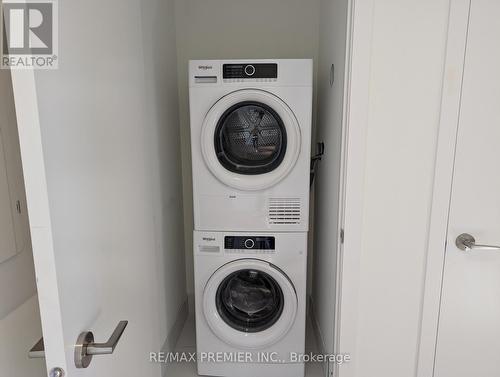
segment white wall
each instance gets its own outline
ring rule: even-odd
[[[318,53],[319,11],[319,0],[210,0],[176,0],[177,46],[178,55],[182,158],[182,170],[183,174],[185,233],[187,280],[188,293],[193,293],[192,229],[193,231],[191,161],[188,101],[188,88],[187,71],[189,59],[283,58],[313,58],[315,62],[315,73]]]
[[[0,376],[17,375],[35,377],[44,375],[44,365],[43,360],[29,360],[26,354],[41,336],[41,328],[35,282],[35,277],[29,231],[27,224],[20,222],[22,238],[16,239],[17,253],[6,260],[0,260]],[[10,73],[8,70],[0,70],[0,141],[3,147],[0,162],[6,168],[7,174],[0,177],[5,181],[9,176],[10,192],[3,193],[10,207],[13,201],[19,199],[22,204],[22,211],[26,213],[24,186],[22,182],[22,169],[20,165],[19,143],[17,135],[17,126]],[[3,212],[8,210],[10,223],[1,225],[15,228],[14,218],[18,213],[11,213],[10,208],[2,208]],[[17,185],[11,184],[19,180]],[[0,228],[0,234],[4,234]]]
[[[362,204],[362,234],[346,226],[346,244],[344,252],[344,269],[343,304],[348,303],[343,308],[341,344],[355,345],[339,351],[351,353],[353,361],[340,368],[340,377],[357,377],[380,376],[394,377],[415,375],[421,316],[427,243],[437,136],[439,121],[449,0],[397,0],[379,1],[375,0],[357,4],[355,18],[354,64],[351,78],[355,83],[351,92],[350,115],[352,122],[349,127],[353,134],[366,127],[366,137],[363,191],[358,203]],[[350,248],[352,238],[358,238],[360,247]],[[359,192],[357,187],[348,186],[347,191]],[[345,216],[350,216],[351,207],[347,207]],[[363,98],[368,100],[366,108]],[[348,168],[353,165],[348,160]]]
[[[157,268],[165,293],[157,304],[162,308],[157,314],[161,323],[166,318],[166,327],[161,331],[171,331],[175,323],[179,311],[186,300],[185,258],[182,183],[180,130],[178,88],[178,76],[174,4],[174,0],[142,0],[142,23],[144,35],[144,53],[146,73],[145,109],[148,122],[151,126],[149,136],[152,149],[152,169],[153,205],[157,248],[163,261]]]

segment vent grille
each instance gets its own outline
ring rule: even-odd
[[[274,225],[281,225],[300,224],[301,220],[301,202],[300,198],[271,198],[269,201],[268,214],[269,220],[269,224]]]

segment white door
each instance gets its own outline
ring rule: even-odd
[[[471,4],[460,113],[458,128],[454,173],[451,197],[441,305],[439,321],[434,377],[500,377],[500,151],[500,2],[493,0],[472,0]],[[459,238],[463,234],[471,235]]]
[[[45,356],[48,376],[85,377],[113,377],[160,376],[161,365],[149,362],[149,353],[162,350],[178,309],[175,303],[183,298],[183,265],[177,261],[183,253],[181,246],[176,244],[180,212],[178,186],[179,166],[176,112],[176,69],[174,39],[170,33],[173,17],[163,1],[111,0],[59,2],[59,68],[54,70],[11,70],[25,182],[43,334],[43,352],[40,344],[31,352],[32,356]],[[164,34],[155,34],[159,28]],[[92,331],[95,341],[87,332]]]

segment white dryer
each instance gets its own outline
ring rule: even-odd
[[[198,371],[199,375],[238,377],[304,377],[304,364],[299,356],[304,354],[306,310],[306,287],[307,233],[268,233],[264,234],[241,232],[200,232],[194,231],[195,298],[196,334],[197,343]]]
[[[190,112],[194,211],[195,229],[210,231],[308,231],[310,150],[311,145],[312,83],[313,69],[312,60],[299,60],[248,60],[226,61],[214,60],[190,61],[189,72]]]

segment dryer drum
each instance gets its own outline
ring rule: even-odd
[[[218,287],[216,297],[216,306],[220,316],[228,325],[235,329],[243,332],[252,333],[263,331],[274,325],[280,317],[283,311],[284,303],[283,293],[278,283],[269,275],[264,272],[252,269],[247,269],[234,272],[226,277]]]
[[[264,174],[272,171],[280,165],[285,156],[287,145],[287,136],[285,127],[281,118],[270,106],[258,102],[246,101],[235,104],[225,111],[219,120],[215,130],[214,141],[216,154],[219,161],[226,169],[232,172],[249,175]]]

